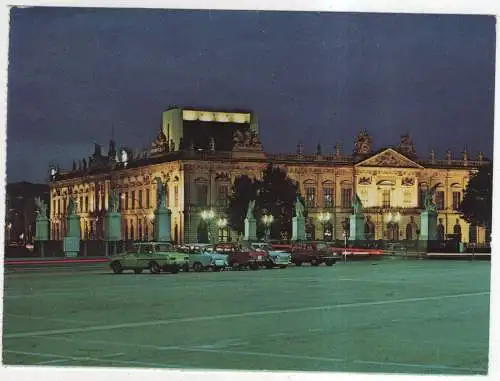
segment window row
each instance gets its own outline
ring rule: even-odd
[[[209,202],[209,188],[208,184],[195,184],[194,202],[196,206],[208,206]],[[218,184],[216,192],[216,205],[219,207],[224,207],[224,208],[229,206],[229,192],[230,188],[229,185],[223,184]]]
[[[434,201],[438,210],[445,210],[445,192],[439,190],[435,192]],[[458,191],[452,191],[452,204],[451,206],[453,210],[459,210],[462,199],[462,192]],[[419,193],[419,207],[423,208],[424,204],[426,191],[425,189],[421,189]]]

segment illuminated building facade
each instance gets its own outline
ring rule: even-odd
[[[270,162],[285,169],[290,177],[297,182],[306,202],[308,212],[307,231],[309,239],[342,239],[345,221],[352,211],[351,204],[352,197],[356,192],[362,201],[366,222],[365,231],[370,239],[403,240],[416,240],[418,234],[424,191],[430,187],[436,187],[435,202],[439,210],[438,236],[444,239],[451,234],[460,235],[463,242],[485,243],[490,235],[483,228],[472,226],[460,219],[458,209],[471,173],[488,162],[480,152],[476,158],[471,158],[465,150],[458,160],[448,151],[443,159],[438,159],[433,151],[425,161],[417,157],[414,145],[408,135],[401,136],[399,145],[373,151],[371,138],[365,130],[356,137],[353,153],[343,154],[338,144],[333,153],[323,153],[319,144],[315,153],[307,155],[300,144],[294,154],[265,154],[259,139],[258,120],[253,113],[245,111],[231,112],[173,108],[163,113],[163,123],[156,139],[149,150],[140,152],[124,147],[117,148],[115,142],[111,141],[107,155],[103,155],[100,146],[96,145],[93,156],[74,163],[71,170],[59,170],[52,173],[50,182],[51,238],[61,240],[65,233],[65,217],[70,193],[76,199],[81,220],[82,239],[102,239],[104,235],[104,218],[110,189],[118,188],[121,195],[122,233],[123,240],[147,240],[152,238],[156,201],[156,177],[160,177],[168,190],[167,205],[172,211],[172,237],[177,242],[207,242],[208,230],[219,240],[237,239],[226,226],[224,219],[232,184],[235,178],[243,174],[259,178],[266,165]],[[212,209],[213,214],[201,213]]]

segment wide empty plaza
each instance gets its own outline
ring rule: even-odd
[[[380,372],[454,374],[486,374],[488,364],[488,347],[490,262],[384,259],[376,261],[341,262],[333,267],[307,267],[253,271],[230,271],[218,273],[140,274],[112,275],[106,265],[21,269],[7,269],[5,274],[3,362],[8,365],[144,367],[266,370]]]

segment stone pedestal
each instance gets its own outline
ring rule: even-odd
[[[256,229],[256,219],[254,218],[245,218],[245,231],[244,240],[247,241],[255,241],[257,240]]]
[[[63,248],[66,257],[74,257],[78,256],[80,248],[80,239],[76,237],[64,237],[63,242]]]
[[[350,229],[349,234],[350,232],[349,239],[351,241],[361,241],[365,240],[365,220],[364,216],[360,214],[361,215],[350,215]]]
[[[44,248],[45,244],[44,243],[50,239],[49,236],[49,219],[46,217],[37,217],[36,220],[35,241],[41,242],[40,243],[40,253],[43,258],[44,256]]]
[[[106,233],[105,237],[106,241],[121,241],[121,214],[118,212],[107,212],[105,218]]]
[[[155,230],[154,235],[155,241],[164,242],[171,242],[171,213],[170,209],[164,207],[160,207],[155,212]]]
[[[292,241],[301,241],[305,240],[306,236],[305,231],[305,218],[303,217],[293,217],[292,220]]]
[[[80,250],[80,241],[81,237],[80,222],[80,217],[77,215],[71,215],[67,217],[67,225],[68,227],[67,236],[64,237],[63,244],[63,249],[66,256],[70,257],[74,257],[78,255]]]
[[[49,219],[46,217],[40,217],[36,219],[36,223],[35,240],[40,241],[45,241],[49,240]]]
[[[437,213],[430,213],[425,211],[420,214],[420,233],[419,240],[424,241],[434,241],[438,239],[437,234]]]

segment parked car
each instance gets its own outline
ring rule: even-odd
[[[228,265],[235,270],[239,270],[245,268],[249,268],[253,270],[259,269],[261,266],[265,266],[270,261],[267,252],[259,251],[248,247],[244,248],[237,244],[233,243],[221,243],[214,245],[214,251],[219,253],[228,255]]]
[[[173,245],[167,242],[144,242],[144,243],[134,243],[132,250],[115,255],[110,258],[109,263],[111,268],[115,274],[119,274],[126,270],[132,270],[137,274],[141,273],[144,269],[149,269],[151,273],[158,273],[162,271],[167,272],[176,273],[189,262],[189,256],[185,253],[178,252]]]
[[[255,242],[251,244],[252,248],[258,251],[262,251],[267,253],[268,257],[268,262],[265,266],[268,268],[278,267],[282,268],[286,268],[291,262],[291,253],[285,250],[274,249],[269,243],[265,242]]]
[[[182,270],[187,271],[192,270],[196,272],[200,272],[209,269],[215,271],[219,271],[228,266],[228,255],[219,253],[213,251],[211,245],[195,244],[190,244],[180,247],[181,251],[189,255],[189,262]]]
[[[300,266],[304,263],[309,263],[313,266],[317,266],[324,263],[328,266],[332,266],[340,257],[336,254],[329,252],[328,248],[324,243],[316,242],[305,242],[303,243],[296,243],[292,245],[291,253],[292,259],[290,260],[298,266]]]

